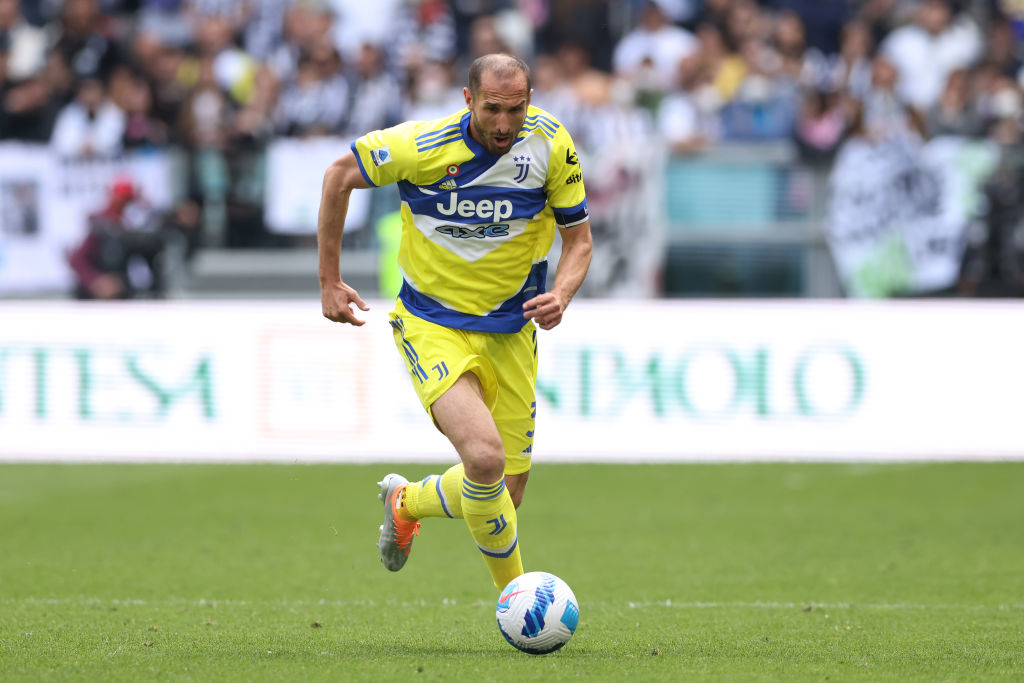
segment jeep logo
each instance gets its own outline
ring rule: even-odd
[[[503,237],[509,234],[509,224],[493,224],[491,225],[474,227],[455,225],[445,225],[434,228],[437,232],[461,239],[472,238]]]
[[[513,209],[512,202],[508,200],[501,200],[493,201],[485,198],[477,202],[470,200],[458,201],[458,192],[452,192],[445,207],[440,201],[436,205],[437,211],[446,216],[457,215],[462,217],[471,218],[475,217],[484,220],[492,220],[499,221],[512,215]]]

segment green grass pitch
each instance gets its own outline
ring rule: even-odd
[[[374,548],[381,514],[375,481],[393,468],[414,479],[442,468],[419,465],[8,465],[0,466],[0,680],[507,681],[585,679],[596,681],[757,680],[1024,681],[1024,463],[922,464],[537,465],[519,518],[525,568],[551,571],[569,581],[580,601],[581,621],[575,637],[562,651],[540,658],[522,654],[505,644],[494,623],[495,590],[461,520],[426,520],[406,569],[394,575],[381,567]]]

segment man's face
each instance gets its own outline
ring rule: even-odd
[[[488,71],[482,74],[479,92],[474,95],[468,88],[464,88],[465,103],[471,112],[470,130],[472,137],[484,147],[490,154],[498,156],[507,153],[511,148],[519,131],[524,123],[532,92],[528,90],[525,75],[518,73],[513,78],[501,79],[492,72]]]

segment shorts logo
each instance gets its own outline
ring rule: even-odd
[[[528,154],[524,154],[519,156],[514,157],[513,160],[519,170],[518,174],[514,179],[515,182],[520,183],[525,180],[529,172],[530,164],[532,160]]]
[[[389,163],[392,159],[389,149],[389,146],[385,146],[371,151],[371,158],[375,166],[380,166]]]

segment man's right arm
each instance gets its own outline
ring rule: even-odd
[[[363,326],[365,321],[357,318],[351,307],[354,303],[363,312],[370,309],[356,291],[343,282],[339,264],[344,226],[351,190],[372,187],[363,176],[354,153],[350,151],[332,163],[325,172],[317,227],[319,264],[318,268],[323,314],[329,320]]]

